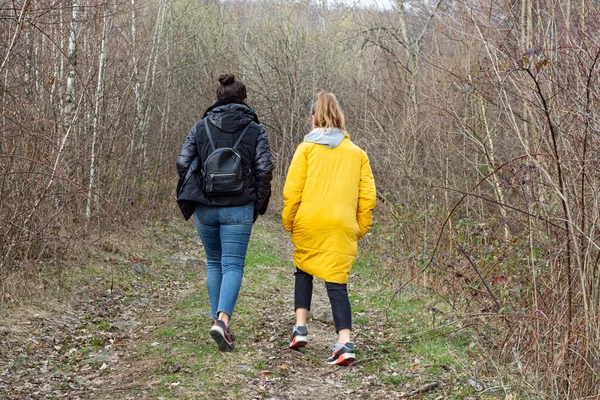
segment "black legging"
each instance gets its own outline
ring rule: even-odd
[[[347,291],[347,285],[329,282],[325,282],[326,287],[332,310],[336,333],[343,329],[352,329],[352,321],[351,308]],[[310,310],[313,287],[313,276],[297,268],[296,267],[295,278],[295,289],[294,293],[295,309],[302,308]]]

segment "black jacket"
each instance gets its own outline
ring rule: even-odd
[[[210,206],[236,206],[254,203],[255,217],[265,212],[269,201],[273,166],[266,132],[262,126],[258,124],[258,119],[255,113],[245,104],[218,102],[207,110],[205,116],[211,124],[211,132],[217,148],[222,147],[232,147],[235,140],[245,126],[252,121],[257,123],[251,125],[237,149],[242,159],[243,167],[247,174],[247,186],[243,193],[235,196],[205,196],[202,190],[202,183],[201,170],[204,161],[212,151],[205,129],[203,120],[198,121],[193,127],[186,139],[176,163],[179,176],[179,181],[177,187],[177,201],[185,219],[189,219],[198,203]]]

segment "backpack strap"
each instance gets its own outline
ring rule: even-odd
[[[204,121],[205,128],[212,150],[213,151],[217,150],[216,149],[215,143],[210,131],[209,126],[209,124],[207,118],[205,118]]]
[[[248,124],[247,124],[238,138],[232,148],[236,151],[237,147],[240,143],[246,133],[251,125],[255,122],[253,121],[252,121]]]

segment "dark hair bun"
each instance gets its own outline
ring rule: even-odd
[[[223,74],[218,77],[220,84],[218,87],[216,92],[218,100],[224,100],[230,102],[234,102],[241,103],[245,101],[247,94],[245,85],[240,81],[235,79],[235,76],[232,74]]]
[[[218,81],[223,85],[225,86],[233,84],[235,81],[235,76],[232,74],[223,74],[218,77]]]

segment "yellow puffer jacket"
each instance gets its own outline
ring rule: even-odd
[[[345,284],[357,254],[357,242],[368,232],[372,225],[372,213],[376,200],[376,189],[368,157],[364,151],[350,141],[348,133],[335,148],[329,148],[324,145],[305,141],[298,146],[288,171],[283,193],[284,197],[284,208],[282,214],[282,223],[285,230],[291,232],[291,239],[295,247],[294,260],[297,267],[303,271],[327,282]]]

